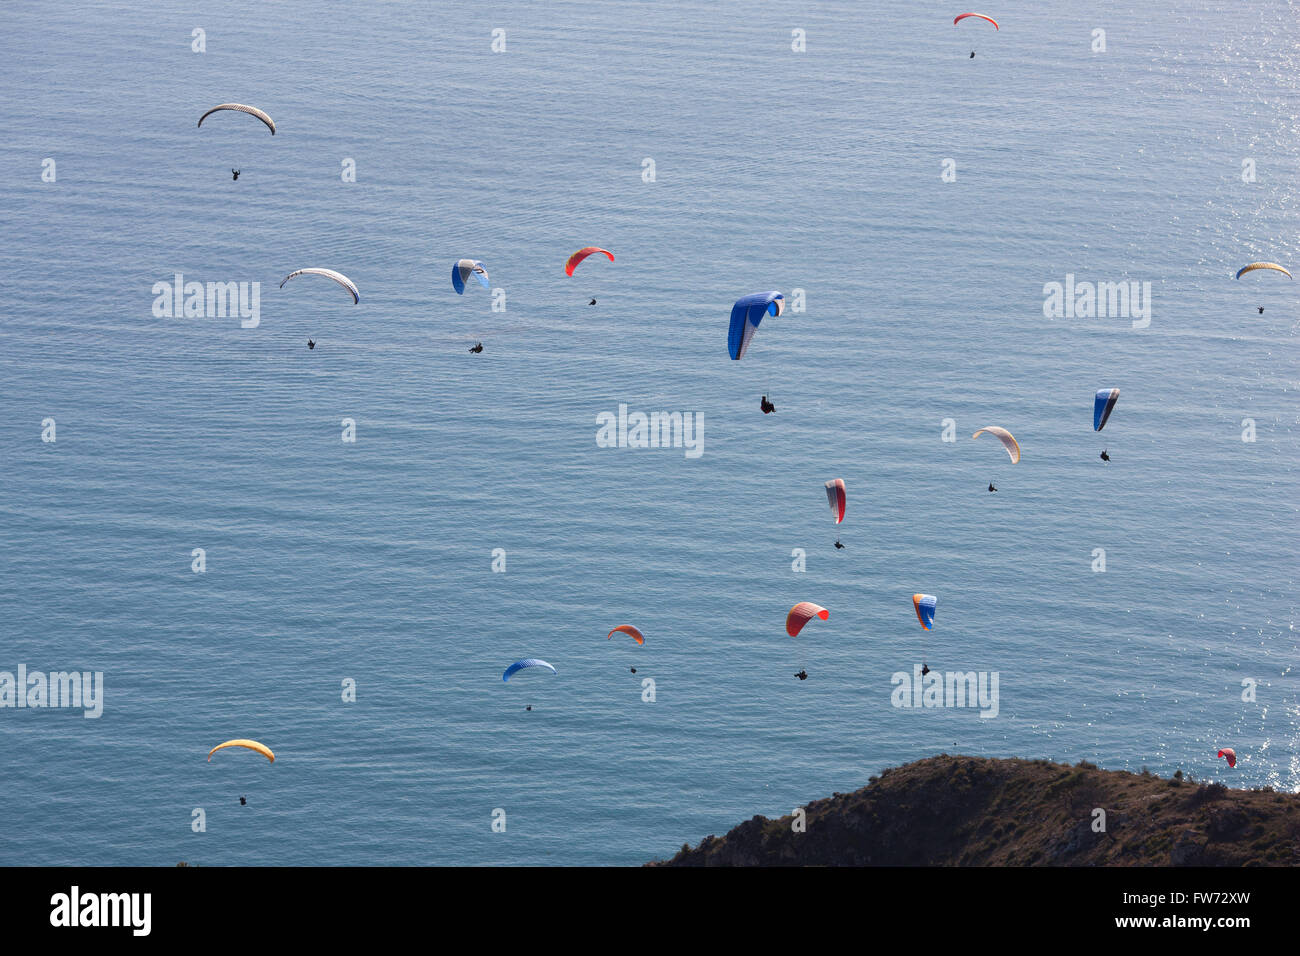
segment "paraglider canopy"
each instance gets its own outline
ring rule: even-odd
[[[255,107],[234,103],[225,103],[217,106],[209,110],[200,117],[197,126],[201,127],[204,120],[213,113],[220,111],[238,111],[254,116],[265,124],[269,129],[272,135],[275,135],[276,127],[270,116],[263,111]]]
[[[611,262],[615,261],[614,254],[600,247],[590,246],[578,250],[572,254],[566,262],[565,271],[567,276],[572,276],[576,267],[589,256],[595,253],[603,253]]]
[[[632,637],[638,645],[643,645],[645,641],[641,632],[636,628],[630,625],[620,625],[611,630],[607,636],[607,639],[611,639],[615,633],[625,633]]]
[[[1094,403],[1094,430],[1099,431],[1103,429],[1118,399],[1120,392],[1119,388],[1103,389],[1096,391]]]
[[[844,480],[837,478],[825,483],[826,493],[836,525],[842,522],[845,514],[846,504],[846,490]]]
[[[524,669],[538,667],[542,667],[550,670],[552,674],[557,674],[556,669],[548,663],[539,659],[522,659],[510,665],[503,674],[503,681],[508,682],[511,676],[517,672]]]
[[[1021,457],[1019,445],[1009,431],[997,426],[987,426],[975,432],[972,438],[977,439],[981,434],[988,433],[993,435],[1000,440],[1007,452],[1013,464],[1018,463]]]
[[[257,752],[267,757],[269,761],[273,763],[275,759],[275,755],[269,748],[257,741],[248,739],[232,739],[216,746],[209,753],[208,762],[210,762],[213,754],[220,750],[233,747],[246,748]]]
[[[728,337],[728,348],[731,359],[738,360],[743,357],[754,334],[763,318],[768,315],[779,317],[784,311],[784,296],[776,290],[768,292],[751,294],[738,299],[734,305],[731,314]]]
[[[914,608],[919,621],[924,629],[928,630],[932,628],[938,598],[932,595],[917,593],[913,595]]]
[[[1218,750],[1218,758],[1225,758],[1230,768],[1235,767],[1236,759],[1235,751],[1230,748],[1226,748]]]
[[[1236,274],[1235,278],[1239,280],[1243,274],[1254,271],[1263,270],[1270,270],[1280,272],[1288,277],[1293,279],[1292,274],[1285,268],[1277,263],[1269,262],[1253,262],[1241,268]]]
[[[490,288],[488,275],[482,262],[468,259],[461,259],[453,266],[452,277],[453,287],[458,294],[464,294],[466,280],[473,275],[484,288]]]
[[[809,602],[801,602],[793,607],[787,615],[786,626],[787,634],[792,637],[797,636],[805,624],[814,617],[824,620],[829,618],[829,611],[823,607]]]
[[[290,280],[301,275],[319,275],[329,278],[344,287],[351,295],[355,304],[359,304],[359,292],[355,284],[348,278],[342,274],[333,270],[321,268],[304,268],[291,273],[279,284],[281,289]]]
[[[954,18],[954,25],[967,18],[976,18],[981,19],[990,23],[995,27],[995,29],[1000,31],[1000,28],[994,19],[986,15],[968,12],[969,13],[963,13]]]

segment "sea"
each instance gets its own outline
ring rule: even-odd
[[[617,2],[7,2],[0,29],[0,865],[639,866],[759,814],[776,817],[905,763],[942,753],[1041,759],[1300,792],[1296,577],[1300,562],[1300,318],[1296,283],[1274,269],[1233,275],[1255,260],[1300,267],[1300,19],[1294,2],[1009,2],[984,9],[999,27],[939,3],[622,0]],[[920,666],[997,681],[995,706],[918,706],[905,686]],[[19,706],[18,669],[91,674],[98,707]],[[622,405],[627,416],[681,413],[697,444],[597,441]],[[772,289],[785,297],[737,362],[725,348],[732,303]],[[175,282],[246,284],[250,314],[168,304]],[[482,262],[491,283],[455,294],[449,274],[461,257]],[[1093,396],[1102,387],[1122,390],[1105,430],[1093,431]],[[790,638],[785,614],[803,600],[830,611]],[[835,525],[823,486],[840,477],[848,489],[844,523]],[[938,597],[933,630],[915,616],[913,593]],[[337,283],[299,268],[332,268],[356,283],[358,303]],[[1006,427],[1022,449],[1018,465],[987,433]],[[265,110],[276,134],[251,115],[210,108],[233,101]],[[276,760],[236,747],[208,753],[227,739],[260,740]],[[569,254],[594,244],[616,257],[593,256],[565,275]],[[504,668],[524,657],[550,662],[510,678]]]

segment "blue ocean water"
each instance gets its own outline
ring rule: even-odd
[[[747,819],[862,786],[879,769],[942,752],[1066,760],[1300,790],[1296,654],[1298,322],[1295,286],[1279,274],[1231,275],[1256,258],[1297,265],[1298,11],[1288,3],[1000,4],[998,32],[940,4],[619,2],[310,5],[301,1],[126,5],[9,3],[0,28],[0,211],[1,669],[103,671],[104,713],[0,708],[0,864],[639,864]],[[894,708],[891,677],[924,659],[935,669],[999,673],[999,713]],[[596,417],[619,407],[701,415],[704,452],[597,448]],[[1045,318],[1044,284],[1076,280],[1151,283],[1150,327],[1122,318]],[[153,317],[154,283],[259,281],[262,320]],[[807,310],[765,321],[742,363],[727,359],[725,326],[734,299],[764,289],[805,290]],[[449,269],[463,255],[484,261],[507,309],[476,285],[455,296]],[[360,286],[359,306],[324,278],[280,279],[307,265],[340,269]],[[1123,389],[1105,433],[1092,432],[1092,395],[1100,386]],[[831,609],[792,641],[783,617],[801,599]],[[275,137],[250,116],[201,113],[226,101],[257,104],[277,120]],[[1024,452],[1014,467],[993,439],[968,437],[988,423],[1010,428]],[[822,483],[840,476],[849,488],[846,523],[832,525]],[[916,590],[939,596],[935,630],[922,632],[910,606]],[[588,243],[616,252],[565,277],[565,257]],[[206,752],[234,736],[264,740],[278,760],[240,751]],[[500,681],[506,664],[533,655],[558,668]],[[639,626],[646,646],[604,638],[619,623]]]

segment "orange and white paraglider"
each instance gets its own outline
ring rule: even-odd
[[[997,22],[991,17],[978,13],[969,12],[960,14],[954,18],[954,25],[968,18],[977,18],[986,21],[994,26],[995,30],[1001,30]]]

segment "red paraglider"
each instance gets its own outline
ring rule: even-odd
[[[823,607],[809,602],[800,602],[791,609],[787,616],[786,626],[787,634],[792,637],[797,636],[805,624],[813,617],[817,617],[822,620],[827,620],[829,616],[829,611]]]
[[[1235,751],[1230,748],[1225,748],[1218,751],[1218,758],[1226,758],[1229,768],[1235,768],[1236,758]]]
[[[565,270],[567,276],[572,276],[576,267],[589,256],[595,253],[601,253],[608,257],[609,261],[615,261],[614,255],[609,251],[599,247],[590,246],[580,249],[571,255],[566,263]]]

